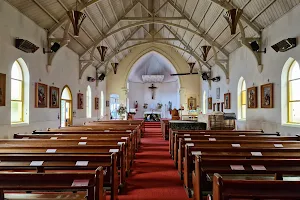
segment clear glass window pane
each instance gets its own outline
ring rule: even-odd
[[[292,101],[295,101],[300,100],[300,79],[292,81],[289,82],[290,92],[290,99],[288,100]]]
[[[104,94],[102,90],[101,92],[101,117],[103,117],[104,113]]]
[[[22,81],[11,79],[11,100],[17,100],[21,101],[22,99]]]
[[[23,104],[22,102],[12,101],[11,104],[11,122],[15,123],[18,122],[22,122],[23,120]]]
[[[289,80],[299,79],[300,77],[300,69],[299,65],[297,61],[294,61],[290,69],[289,74]]]
[[[290,122],[299,123],[300,123],[300,102],[291,102],[289,103],[290,109]]]
[[[14,79],[23,80],[23,75],[22,70],[18,62],[16,61],[15,61],[12,68],[11,73],[11,78]]]
[[[242,111],[241,109],[242,113],[241,111],[241,117],[242,119],[246,119],[246,105],[242,105]]]

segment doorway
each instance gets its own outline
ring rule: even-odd
[[[119,95],[115,94],[111,94],[110,97],[110,107],[111,119],[118,119],[119,117],[119,116],[117,111],[119,107]]]
[[[73,114],[72,111],[72,94],[69,87],[67,86],[65,86],[62,91],[61,98],[61,102],[60,117],[61,115],[60,126],[62,127],[66,127],[72,125]]]

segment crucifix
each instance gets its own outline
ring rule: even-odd
[[[151,89],[152,93],[152,99],[154,99],[155,88],[156,89],[158,88],[153,85],[155,84],[152,84],[151,87],[148,88]]]

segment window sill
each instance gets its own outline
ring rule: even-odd
[[[241,122],[246,122],[246,119],[239,119],[236,121]]]
[[[29,126],[29,123],[23,122],[19,123],[15,123],[11,124],[11,127],[18,127]]]
[[[282,124],[282,126],[291,127],[300,128],[300,124],[294,123],[284,123],[286,124]]]

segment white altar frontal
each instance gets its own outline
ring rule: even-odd
[[[162,113],[159,111],[145,111],[144,114],[144,120],[147,121],[160,121]]]

